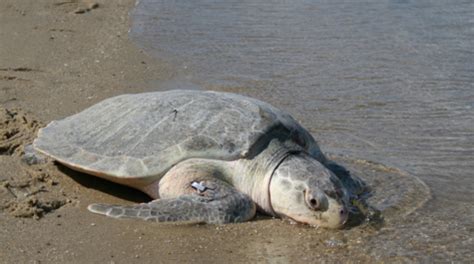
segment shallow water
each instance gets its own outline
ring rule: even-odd
[[[378,201],[392,197],[389,208],[399,208],[399,214],[394,210],[383,228],[364,235],[363,243],[356,243],[366,227],[362,226],[338,235],[344,245],[344,250],[355,251],[358,259],[385,260],[468,261],[473,259],[474,199],[474,1],[413,1],[405,0],[383,1],[199,1],[175,1],[141,0],[132,14],[133,20],[131,36],[137,44],[151,55],[169,63],[175,70],[176,78],[166,83],[166,88],[183,87],[183,83],[192,83],[193,87],[236,92],[256,97],[288,111],[314,135],[325,152],[348,157],[350,161],[369,160],[394,168],[380,174],[385,178],[393,169],[410,178],[399,177],[400,185],[395,181],[378,183],[386,190],[397,190],[396,194],[384,191],[378,194]],[[275,245],[288,245],[289,249],[280,251],[260,240],[248,242],[267,251],[249,250],[250,259],[285,260],[285,251],[294,259],[298,256],[295,252],[307,253],[307,240],[282,240]],[[290,233],[294,226],[281,224],[282,233]],[[414,183],[414,179],[423,181],[430,190]],[[346,254],[338,260],[354,260]],[[308,236],[314,232],[296,229]],[[329,260],[335,260],[323,254]]]

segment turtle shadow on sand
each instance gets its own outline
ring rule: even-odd
[[[149,196],[142,192],[133,188],[112,182],[84,173],[71,169],[55,161],[55,165],[57,166],[58,170],[65,174],[76,182],[83,186],[87,188],[91,188],[108,194],[119,198],[125,200],[136,203],[145,203],[150,201],[151,199]]]

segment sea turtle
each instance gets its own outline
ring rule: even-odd
[[[311,135],[287,113],[259,100],[231,93],[189,90],[174,90],[170,91],[122,95],[107,99],[79,113],[58,121],[54,121],[40,130],[33,144],[36,150],[73,169],[141,190],[154,199],[150,203],[127,206],[100,204],[90,204],[88,210],[116,218],[138,218],[160,222],[173,221],[224,223],[246,221],[254,217],[257,209],[272,216],[292,219],[297,222],[329,228],[340,228],[348,219],[349,200],[351,195],[356,195],[363,186],[363,182],[347,173],[344,169],[326,158]]]

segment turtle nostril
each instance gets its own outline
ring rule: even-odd
[[[309,197],[309,199],[307,199],[308,207],[313,210],[319,210],[320,208],[320,203],[317,199],[313,197]]]

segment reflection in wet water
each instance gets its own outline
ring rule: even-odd
[[[374,161],[399,169],[424,181],[432,191],[433,199],[407,217],[396,218],[383,229],[363,235],[359,233],[363,226],[334,236],[344,236],[344,250],[353,245],[361,253],[354,255],[362,259],[406,260],[415,258],[428,261],[468,260],[473,258],[471,250],[474,246],[472,236],[474,213],[472,202],[474,183],[474,69],[474,3],[470,1],[343,1],[220,1],[214,0],[182,1],[141,0],[135,11],[131,34],[136,43],[150,53],[175,66],[178,81],[192,82],[205,88],[237,92],[256,97],[288,111],[310,130],[325,151]],[[374,183],[384,187],[385,200],[379,206],[398,203],[399,211],[415,205],[409,202],[403,203],[401,192],[415,193],[419,185],[415,182],[395,180],[377,183],[374,177]],[[294,244],[289,251],[309,253],[304,248],[309,244],[292,236],[272,245]],[[271,244],[263,253],[249,250],[255,254],[277,255]],[[281,249],[281,258],[296,255]],[[311,231],[302,229],[303,236],[316,235]],[[282,234],[294,232],[281,226]],[[277,240],[278,235],[266,234]],[[364,242],[355,244],[361,236]],[[326,245],[323,240],[316,247]],[[324,254],[325,259],[333,259]]]
[[[384,222],[389,222],[394,221],[398,218],[404,217],[410,214],[425,204],[425,202],[432,198],[430,190],[427,185],[417,177],[409,174],[399,169],[385,166],[385,165],[359,159],[352,159],[347,157],[331,155],[330,158],[346,167],[351,169],[351,174],[361,177],[370,186],[371,194],[368,200],[369,204],[383,213]]]

